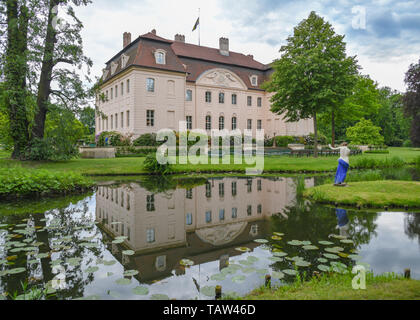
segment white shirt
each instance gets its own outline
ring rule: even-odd
[[[340,150],[340,158],[348,164],[349,164],[349,157],[351,153],[351,150],[346,146],[335,148],[334,148],[330,145],[329,144],[330,149],[335,150]]]

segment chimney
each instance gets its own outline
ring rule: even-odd
[[[247,56],[252,59],[254,58],[254,56],[250,54]]]
[[[151,33],[155,35],[156,35],[156,29],[152,29]]]
[[[223,37],[219,39],[220,50],[219,48],[220,54],[221,54],[225,56],[229,56],[229,39],[227,38],[223,38]]]
[[[177,34],[175,36],[175,41],[177,41],[185,43],[185,35]]]
[[[123,48],[127,47],[131,42],[131,33],[127,32],[124,32],[123,37]]]

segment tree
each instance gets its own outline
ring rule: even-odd
[[[346,57],[346,46],[343,40],[344,36],[337,35],[331,25],[312,11],[308,18],[295,27],[293,36],[288,37],[286,45],[281,47],[282,57],[273,63],[274,71],[270,82],[265,85],[266,89],[274,94],[271,100],[272,104],[272,112],[279,114],[284,114],[286,121],[290,122],[313,118],[314,123],[315,145],[315,158],[318,153],[318,114],[328,112],[334,120],[334,108],[341,103],[351,92],[358,70],[356,57]]]
[[[374,126],[372,122],[363,118],[355,126],[347,129],[347,136],[353,145],[382,145],[384,142],[384,137],[380,134],[381,128]]]
[[[94,134],[95,132],[95,109],[94,109],[90,107],[87,107],[79,111],[79,119],[82,124],[87,128],[89,134]]]
[[[411,132],[410,132],[412,144],[416,147],[420,147],[420,61],[416,64],[411,64],[405,76],[405,82],[407,86],[407,90],[403,100],[404,102],[404,111],[407,116],[412,117]]]

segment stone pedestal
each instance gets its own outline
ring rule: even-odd
[[[115,158],[116,149],[114,148],[79,148],[79,151],[82,159],[100,159],[111,158]]]

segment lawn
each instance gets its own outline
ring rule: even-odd
[[[325,275],[319,279],[315,278],[306,282],[298,282],[275,289],[262,288],[258,289],[241,299],[246,300],[420,300],[420,281],[404,279],[395,275],[382,275],[374,276],[368,272],[366,279],[366,290],[354,290],[352,287],[352,279],[354,275],[350,274],[344,275],[335,274],[331,275]]]
[[[47,169],[55,171],[76,171],[83,174],[90,175],[133,175],[146,173],[142,166],[144,158],[126,158],[104,159],[77,159],[68,161],[50,162],[21,162],[8,159],[9,154],[1,151],[0,156],[0,167],[21,166],[31,168]],[[310,173],[330,171],[335,171],[337,164],[337,157],[321,157],[316,159],[311,157],[298,158],[286,156],[266,156],[264,160],[264,173],[295,173],[306,172]],[[239,172],[244,173],[246,168],[250,168],[254,165],[239,164],[241,165],[230,164],[226,165],[222,164],[199,164],[195,165],[191,164],[178,164],[173,166],[171,170],[176,173],[213,172]],[[407,163],[413,163],[416,158],[420,156],[420,151],[410,148],[390,148],[390,154],[369,154],[351,157],[351,161],[357,161],[364,158],[382,160],[394,157],[399,157]],[[233,163],[233,157],[231,157],[231,163]]]
[[[304,195],[320,203],[337,203],[343,205],[358,205],[370,207],[382,207],[386,206],[403,208],[404,206],[420,208],[420,182],[404,181],[366,181],[364,182],[349,182],[348,187],[336,187],[331,184],[314,187],[305,191]]]

